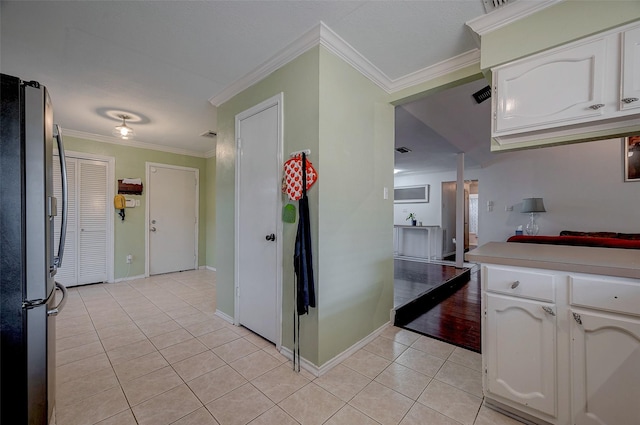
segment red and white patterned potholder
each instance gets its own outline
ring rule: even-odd
[[[287,160],[284,165],[283,192],[287,194],[291,200],[299,200],[302,196],[302,155],[300,154]],[[306,185],[307,191],[315,183],[318,177],[316,172],[312,164],[307,157],[306,160]]]

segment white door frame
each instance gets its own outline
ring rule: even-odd
[[[277,157],[278,163],[283,164],[283,94],[282,92],[236,115],[235,120],[236,149],[235,174],[235,212],[234,241],[235,245],[234,254],[234,279],[235,283],[234,310],[234,323],[237,327],[240,323],[239,312],[239,302],[240,284],[239,280],[240,236],[240,200],[241,196],[240,189],[240,172],[242,164],[241,157],[241,148],[238,137],[241,121],[274,106],[277,106],[278,120],[278,140]],[[277,332],[275,344],[277,349],[281,348],[282,334],[282,242],[283,226],[281,220],[277,220],[276,233],[276,256],[277,260],[276,273],[276,310]],[[282,211],[282,197],[278,195],[276,210]]]
[[[65,157],[69,157],[78,159],[99,161],[107,163],[107,217],[111,216],[112,219],[107,220],[107,226],[106,230],[107,240],[107,282],[114,283],[114,258],[115,254],[114,237],[115,226],[114,225],[115,215],[110,215],[112,210],[110,201],[115,197],[115,184],[110,182],[115,182],[115,159],[114,157],[82,152],[65,150]],[[53,155],[59,155],[58,149],[54,149]]]
[[[199,227],[199,169],[190,167],[186,167],[168,164],[149,162],[145,162],[145,181],[147,185],[147,190],[145,190],[145,277],[149,277],[150,264],[149,249],[150,208],[149,197],[150,168],[153,167],[190,171],[194,171],[196,180],[195,189],[196,193],[195,200],[195,216],[196,218],[194,226],[195,240],[195,247],[194,245],[195,254],[194,269],[198,269],[199,257],[198,243]]]

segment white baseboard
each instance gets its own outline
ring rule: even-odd
[[[230,323],[231,324],[235,324],[234,318],[225,313],[218,309],[217,309],[215,313],[217,316]]]
[[[391,323],[387,322],[367,336],[331,359],[319,367],[301,356],[300,361],[300,366],[316,377],[320,377],[328,372],[333,368],[378,337]],[[291,360],[293,356],[292,350],[282,346],[280,351],[283,355]]]
[[[389,326],[390,326],[390,322],[387,322],[367,336],[330,360],[322,365],[319,369],[319,374],[316,376],[322,376],[343,361],[372,341],[376,338]]]
[[[138,276],[133,276],[116,279],[115,278],[114,283],[139,279],[141,279],[145,278],[145,275],[136,275]]]
[[[300,367],[312,374],[313,376],[318,377],[320,376],[320,368],[308,360],[301,356],[300,359]],[[288,348],[281,346],[280,353],[290,360],[294,359],[293,358],[293,351]]]

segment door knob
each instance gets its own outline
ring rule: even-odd
[[[275,241],[276,237],[275,238],[275,234],[272,233],[272,234],[267,235],[266,238],[267,241]]]
[[[150,231],[155,232],[156,232],[156,227],[152,227],[151,226]]]

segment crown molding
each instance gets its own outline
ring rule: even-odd
[[[320,33],[319,44],[349,64],[358,71],[388,93],[391,93],[392,80],[352,46],[322,22],[319,26]]]
[[[321,22],[297,40],[289,44],[270,59],[245,76],[237,80],[218,94],[211,97],[208,102],[217,107],[261,80],[315,46],[320,45],[349,64],[367,78],[389,94],[417,85],[480,62],[480,53],[477,48],[452,58],[422,69],[397,79],[392,80],[352,46],[322,22]]]
[[[68,129],[63,129],[63,136],[68,136],[90,140],[98,142],[107,143],[128,147],[132,147],[176,154],[202,158],[206,158],[205,153],[180,148],[165,146],[143,142],[131,140],[124,141],[115,137],[106,136],[80,131]],[[215,156],[215,148],[213,151]]]
[[[517,0],[491,12],[466,22],[467,27],[471,29],[478,44],[482,36],[495,30],[506,26],[565,0]]]
[[[299,38],[279,51],[270,59],[265,62],[253,71],[237,80],[218,94],[209,98],[209,102],[214,106],[218,107],[222,104],[241,92],[258,82],[307,51],[319,44],[320,32],[320,27],[325,24],[321,23],[305,33]]]
[[[412,73],[394,80],[390,83],[388,92],[393,93],[431,80],[453,72],[479,63],[480,61],[480,49],[474,49],[459,55]]]

